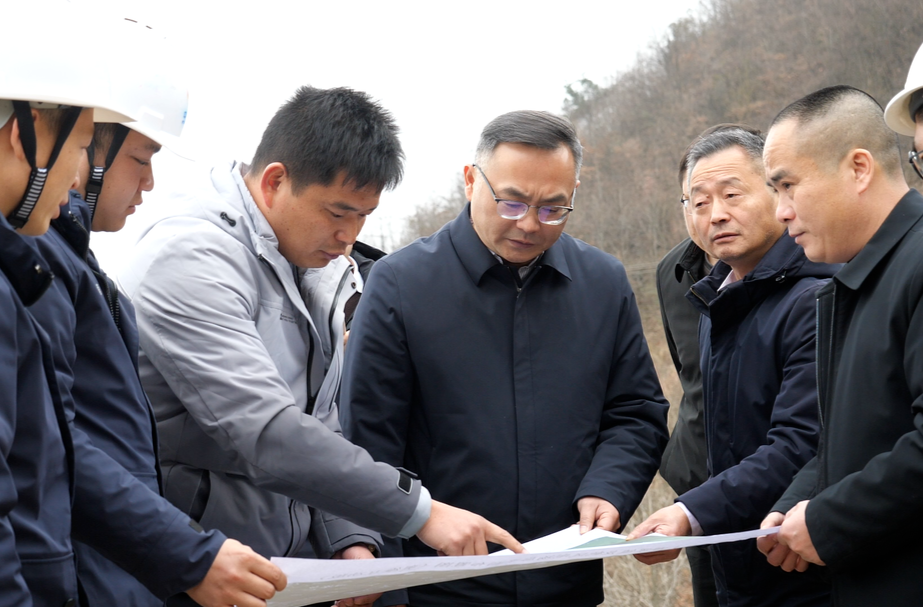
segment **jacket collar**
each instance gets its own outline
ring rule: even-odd
[[[61,209],[60,216],[51,221],[51,227],[57,231],[71,247],[82,259],[86,259],[89,250],[92,215],[88,206],[76,190],[70,190],[68,202]]]
[[[29,306],[36,302],[52,283],[54,276],[49,267],[38,251],[34,242],[29,238],[18,235],[3,215],[0,215],[0,270],[4,273],[23,304]]]
[[[691,238],[687,238],[688,244],[682,256],[674,268],[675,275],[677,282],[681,282],[684,276],[687,272],[698,279],[706,274],[707,263],[704,251],[693,242]]]
[[[470,215],[470,201],[463,209],[459,215],[446,226],[457,255],[474,283],[478,284],[485,273],[491,268],[501,263],[482,242],[472,226]],[[538,272],[541,267],[549,267],[569,279],[571,278],[569,269],[560,239],[566,236],[563,234],[543,255],[532,272]]]
[[[806,277],[827,278],[832,277],[841,266],[811,262],[806,257],[803,250],[786,232],[776,242],[764,256],[753,270],[737,282],[718,292],[719,288],[730,271],[730,266],[720,261],[716,264],[711,273],[693,286],[687,297],[701,312],[708,314],[713,306],[721,306],[723,320],[732,322],[746,314],[773,291],[794,280]]]
[[[853,290],[858,290],[871,273],[898,244],[911,229],[918,225],[923,215],[923,195],[912,189],[904,195],[869,242],[859,252],[836,276],[837,281]]]

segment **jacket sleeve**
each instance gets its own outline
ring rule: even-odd
[[[862,562],[881,550],[883,541],[900,541],[901,534],[919,532],[923,485],[923,336],[923,299],[910,307],[903,356],[903,369],[894,371],[890,381],[900,382],[898,374],[903,371],[908,396],[907,413],[914,429],[897,438],[892,449],[870,459],[863,469],[853,473],[821,491],[809,502],[806,512],[806,523],[820,558],[833,569]],[[919,270],[912,279],[918,283],[923,279]],[[887,404],[883,408],[898,409],[894,404]]]
[[[226,537],[218,531],[205,531],[166,500],[139,481],[106,454],[93,446],[88,436],[71,423],[70,428],[74,444],[76,479],[72,534],[75,539],[92,547],[140,581],[156,596],[163,598],[186,591],[201,582],[211,567]]]
[[[337,552],[356,544],[371,545],[377,546],[379,555],[381,554],[382,540],[379,534],[368,530],[345,519],[312,508],[311,517],[311,530],[309,537],[312,547],[319,558],[329,559]]]
[[[54,248],[43,247],[59,276],[52,287],[30,310],[45,331],[51,348],[57,390],[64,408],[74,449],[75,467],[74,502],[72,506],[72,537],[92,547],[140,581],[155,595],[162,598],[185,591],[199,583],[206,575],[226,538],[219,532],[205,532],[166,500],[137,479],[110,456],[95,446],[89,436],[75,424],[77,405],[71,391],[74,384],[73,366],[76,355],[74,340],[75,313],[72,297],[79,287],[67,278],[78,274],[68,258],[55,254]]]
[[[791,484],[782,496],[770,510],[770,512],[777,512],[786,513],[800,501],[812,499],[816,492],[817,483],[818,457],[814,456],[797,474]]]
[[[612,313],[618,324],[610,367],[604,406],[593,460],[574,498],[574,508],[581,498],[591,496],[605,499],[618,509],[621,528],[628,522],[647,490],[660,464],[662,454],[668,438],[667,417],[669,405],[663,396],[643,332],[636,301],[623,267],[619,264],[612,280],[620,297]]]
[[[9,461],[16,433],[17,384],[18,353],[16,346],[16,315],[10,312],[15,308],[5,292],[0,292],[0,296],[5,300],[3,305],[4,313],[0,315],[0,395],[0,473],[0,591],[1,603],[5,605],[20,605],[28,607],[32,605],[29,591],[22,576],[20,559],[17,552],[15,535],[9,515],[17,504],[18,494]]]
[[[765,443],[738,463],[677,498],[694,514],[706,535],[754,529],[770,511],[776,501],[791,483],[796,474],[816,452],[818,433],[815,342],[815,288],[806,288],[794,295],[790,311],[778,334],[782,336],[780,352],[781,383],[772,405],[769,431]]]
[[[399,472],[388,465],[374,462],[367,452],[349,442],[303,411],[281,376],[253,318],[261,312],[258,289],[259,276],[267,271],[252,252],[210,223],[202,222],[203,228],[192,235],[168,239],[153,256],[144,276],[134,277],[138,286],[132,297],[136,309],[141,348],[166,381],[172,391],[216,448],[206,445],[182,452],[186,463],[204,469],[221,470],[220,466],[232,466],[226,471],[246,475],[255,485],[287,496],[385,534],[397,535],[413,514],[420,495],[418,486],[408,496],[397,488]]]

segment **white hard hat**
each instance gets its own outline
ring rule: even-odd
[[[38,30],[24,25],[33,21],[35,16],[26,14],[24,10],[35,11],[35,6],[4,8],[4,22],[7,26],[3,34],[4,48],[16,49],[16,53],[8,53],[0,64],[0,100],[17,100],[42,103],[52,107],[59,104],[94,109],[94,120],[98,122],[120,122],[135,119],[130,108],[112,95],[113,83],[111,72],[103,62],[94,65],[87,62],[85,52],[80,48],[79,33],[89,31],[94,26],[67,2],[55,1],[41,9],[49,15]],[[7,103],[0,106],[0,126],[6,123],[12,113],[12,105]]]
[[[885,111],[885,119],[889,127],[900,134],[914,136],[916,126],[910,111],[916,113],[921,107],[917,107],[912,110],[910,106],[911,96],[917,102],[919,97],[914,95],[917,91],[923,89],[923,45],[921,45],[911,64],[904,89],[889,102]]]
[[[182,77],[182,66],[165,39],[146,26],[132,19],[120,19],[112,30],[114,34],[112,42],[114,48],[129,48],[133,51],[113,58],[110,66],[117,81],[112,93],[118,100],[119,106],[129,108],[133,121],[118,121],[164,146],[178,152],[178,139],[185,123],[189,101],[188,88]]]

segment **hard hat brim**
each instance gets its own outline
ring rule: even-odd
[[[911,136],[915,135],[916,125],[909,115],[909,104],[911,95],[915,92],[923,87],[919,86],[912,86],[905,89],[893,97],[887,106],[884,113],[885,121],[890,128],[899,134]]]

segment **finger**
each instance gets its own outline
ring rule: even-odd
[[[778,544],[767,553],[767,561],[771,566],[780,567],[791,552],[789,548]]]
[[[769,536],[761,536],[757,538],[757,549],[763,554],[769,556],[770,552],[779,544],[775,535],[771,535]]]
[[[800,559],[799,555],[793,551],[789,551],[782,563],[781,567],[783,571],[790,572],[795,570]]]
[[[515,553],[523,553],[525,550],[521,543],[507,531],[496,525],[485,520],[484,535],[488,541],[501,545]]]
[[[257,558],[252,562],[248,568],[255,575],[270,583],[278,591],[283,590],[287,584],[287,578],[284,572],[277,566],[263,557],[257,555]],[[271,598],[271,595],[265,598]]]
[[[626,538],[628,540],[632,540],[646,535],[653,531],[656,526],[648,521],[644,521],[638,525],[630,532]]]
[[[807,561],[799,557],[798,561],[796,565],[796,571],[801,572],[805,572],[808,568],[810,563]]]
[[[618,512],[609,510],[604,510],[597,521],[597,526],[607,531],[613,531],[618,528],[619,520],[619,516]]]
[[[597,513],[597,509],[594,504],[578,503],[579,512],[580,516],[578,524],[579,524],[579,531],[581,535],[595,527]]]
[[[680,549],[669,550],[635,555],[636,559],[646,564],[651,565],[671,561],[677,558],[680,553]]]

